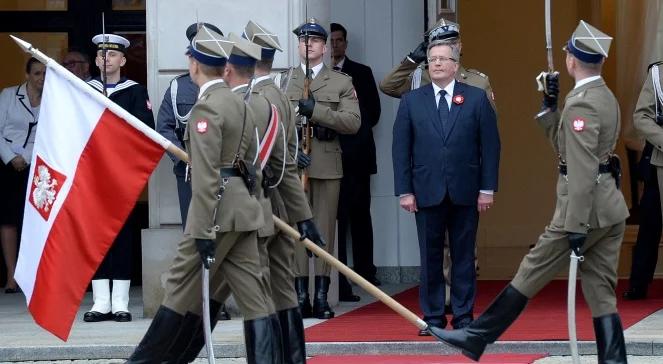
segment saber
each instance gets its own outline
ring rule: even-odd
[[[568,325],[569,343],[573,364],[580,364],[580,359],[578,351],[578,347],[576,329],[576,317],[575,313],[576,297],[576,286],[577,270],[579,262],[583,261],[584,259],[583,255],[578,256],[573,248],[571,251],[568,282],[567,301],[567,313]]]
[[[203,326],[205,342],[206,347],[208,355],[208,364],[215,364],[215,361],[213,349],[213,345],[211,335],[211,322],[210,318],[209,297],[209,270],[203,264],[202,275],[202,290],[203,310],[202,314],[203,318]],[[214,258],[208,258],[208,264],[214,263]]]
[[[537,87],[538,91],[543,91],[545,94],[549,94],[547,86],[547,75],[556,75],[559,73],[554,70],[552,47],[552,33],[551,29],[552,25],[551,12],[551,0],[545,0],[545,17],[545,36],[546,42],[547,62],[548,68],[547,72],[542,72],[536,77]]]
[[[551,0],[545,0],[545,28],[546,46],[547,52],[548,72],[550,73],[554,72],[553,58],[552,49],[552,45],[551,22]]]

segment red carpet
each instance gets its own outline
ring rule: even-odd
[[[322,323],[306,329],[305,335],[308,342],[330,342],[334,341],[349,342],[414,341],[435,341],[432,337],[417,337],[417,328],[391,310],[379,301]],[[557,280],[552,282],[531,301],[524,312],[499,340],[503,341],[568,340],[566,299],[567,281]],[[663,280],[657,280],[649,287],[649,299],[636,301],[626,301],[621,298],[628,285],[627,280],[621,280],[617,288],[618,306],[624,328],[628,328],[663,307]],[[577,335],[579,340],[594,340],[593,325],[589,309],[585,302],[578,282],[576,313],[577,321]],[[506,284],[506,281],[478,281],[475,317],[485,309]],[[395,296],[395,299],[412,311],[421,316],[418,301],[418,286]]]
[[[364,356],[319,356],[309,359],[306,363],[315,364],[411,364],[441,364],[464,363],[473,363],[475,362],[461,355],[401,355],[382,356],[372,355]],[[532,363],[537,360],[547,356],[546,354],[486,354],[481,357],[481,363],[492,363],[511,364]]]

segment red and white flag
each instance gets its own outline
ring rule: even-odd
[[[26,198],[22,238],[15,278],[26,296],[28,308],[37,323],[66,342],[82,299],[90,281],[125,221],[168,144],[159,139],[159,135],[100,94],[53,62],[49,62],[46,76]]]

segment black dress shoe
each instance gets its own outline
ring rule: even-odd
[[[123,311],[119,311],[115,313],[114,312],[113,317],[114,321],[119,322],[128,322],[132,321],[132,315],[128,312]]]
[[[467,318],[467,319],[460,320],[460,321],[453,324],[453,328],[456,330],[462,329],[470,325],[473,320],[471,318]]]
[[[630,288],[628,290],[623,293],[623,298],[627,300],[641,300],[646,299],[647,294],[646,290]]]
[[[339,294],[339,301],[348,302],[358,302],[362,299],[360,297],[350,292],[351,293],[345,293]]]
[[[6,288],[4,292],[6,293],[4,294],[13,294],[21,292],[20,290],[21,289],[17,287],[15,288]]]
[[[95,311],[89,311],[85,313],[83,318],[85,322],[96,322],[107,321],[113,319],[113,314],[110,312],[106,313],[102,313]]]

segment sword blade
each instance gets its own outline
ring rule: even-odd
[[[568,326],[569,342],[572,359],[574,364],[580,364],[580,359],[578,351],[578,347],[576,329],[576,317],[575,313],[576,299],[576,283],[578,263],[580,258],[575,255],[575,252],[571,251],[568,281],[567,302],[567,310]]]
[[[552,45],[551,22],[551,0],[545,0],[545,29],[546,45],[547,53],[548,71],[552,73],[554,70],[552,50]]]
[[[203,314],[204,335],[206,347],[208,355],[208,364],[215,364],[215,361],[213,349],[213,345],[211,337],[211,328],[209,302],[209,270],[202,266],[202,289],[203,309],[202,316]]]

